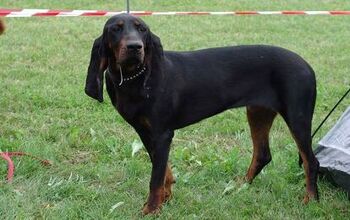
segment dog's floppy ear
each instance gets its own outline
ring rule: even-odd
[[[103,40],[103,36],[101,36],[95,40],[91,51],[91,55],[90,62],[87,75],[85,89],[85,93],[89,96],[99,101],[99,102],[103,102],[103,78],[104,72],[108,66],[108,58],[106,53],[106,49]]]
[[[146,53],[145,62],[148,64],[152,65],[156,62],[158,63],[160,58],[163,56],[163,48],[159,37],[154,34],[150,31],[146,39]]]
[[[145,51],[145,58],[144,62],[147,66],[147,73],[143,86],[145,87],[149,87],[148,83],[150,78],[151,78],[152,72],[157,73],[162,73],[160,66],[161,61],[163,57],[163,48],[159,37],[154,34],[153,34],[150,30],[146,36],[146,41],[145,39],[146,44]]]

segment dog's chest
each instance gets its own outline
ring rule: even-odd
[[[149,113],[149,104],[147,104],[145,100],[133,100],[128,97],[124,97],[120,96],[117,95],[115,106],[115,107],[119,113],[127,122],[133,126],[135,126],[135,123],[139,123],[140,122],[140,118],[146,118]]]

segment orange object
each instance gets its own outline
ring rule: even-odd
[[[13,162],[11,158],[11,156],[28,156],[38,160],[44,165],[47,166],[52,164],[47,160],[44,160],[32,155],[26,153],[20,152],[0,152],[0,157],[7,161],[8,165],[8,169],[7,180],[8,182],[12,182],[12,181],[14,174],[15,168]]]

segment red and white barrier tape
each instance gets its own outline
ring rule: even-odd
[[[164,12],[142,11],[130,11],[130,14],[137,16],[166,15],[229,15],[350,15],[350,11],[237,11],[215,12],[175,12],[177,11],[169,12]],[[92,10],[61,10],[39,9],[0,9],[0,17],[21,17],[44,16],[62,17],[67,16],[110,16],[123,13],[126,13],[126,11],[114,11]]]

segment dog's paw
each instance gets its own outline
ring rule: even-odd
[[[249,183],[247,184],[251,184],[253,182],[253,178],[247,175],[244,177],[244,182]]]
[[[161,209],[161,206],[153,205],[155,204],[149,204],[148,202],[146,203],[145,203],[143,208],[142,211],[142,215],[146,215],[150,214],[155,215],[159,214]]]
[[[304,205],[308,204],[311,199],[309,195],[307,194],[306,194],[303,199],[303,201],[302,201]]]
[[[152,214],[158,214],[161,208],[161,207],[165,200],[165,190],[164,186],[163,186],[153,190],[152,189],[148,197],[148,199],[144,206],[142,211],[143,215]]]
[[[319,200],[318,193],[309,193],[311,192],[308,193],[304,196],[303,203],[304,204],[306,205],[307,204],[311,201],[317,201]]]

